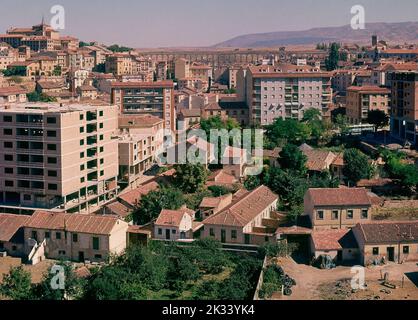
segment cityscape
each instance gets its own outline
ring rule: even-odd
[[[156,18],[137,38],[134,26],[114,41],[120,23],[114,18],[115,35],[104,32],[92,40],[92,29],[80,34],[69,34],[75,27],[70,7],[63,5],[46,6],[43,0],[37,6],[44,15],[31,15],[24,25],[9,24],[0,33],[0,301],[113,301],[190,301],[190,308],[166,304],[159,314],[200,318],[192,301],[245,301],[248,305],[231,304],[229,308],[208,310],[206,315],[255,315],[258,301],[277,303],[300,301],[418,300],[418,22],[399,20],[384,23],[367,20],[372,0],[348,7],[337,27],[337,13],[328,25],[300,21],[300,29],[290,25],[263,32],[254,26],[254,33],[235,33],[235,16],[231,14],[231,29],[223,35],[209,30],[207,40],[201,31],[207,27],[203,16],[201,26],[189,24],[201,32],[181,31],[184,21],[170,31],[171,22]],[[158,35],[164,26],[174,36],[162,47]],[[182,13],[195,14],[200,4],[181,7]],[[406,1],[404,11],[418,9],[418,4]],[[102,13],[118,5],[105,2]],[[239,11],[249,4],[243,0]],[[222,16],[231,9],[226,4]],[[256,20],[264,18],[256,11]]]

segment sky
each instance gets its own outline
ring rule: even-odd
[[[0,0],[0,33],[4,33],[11,26],[27,27],[39,23],[44,14],[47,24],[53,16],[50,12],[52,5],[62,5],[65,10],[65,28],[61,33],[75,36],[84,41],[96,41],[106,44],[119,44],[137,48],[178,47],[183,46],[187,47],[210,46],[237,36],[250,33],[305,30],[315,27],[340,26],[349,24],[352,17],[350,10],[353,5],[364,5],[367,22],[391,22],[418,21],[418,0],[252,0],[30,0]]]

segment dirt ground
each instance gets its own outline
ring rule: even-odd
[[[353,276],[351,273],[351,267],[340,266],[331,270],[321,270],[308,265],[298,264],[291,258],[280,258],[278,263],[288,275],[296,280],[296,286],[292,287],[293,293],[291,296],[283,296],[279,293],[273,295],[272,299],[279,300],[418,300],[418,264],[410,262],[400,265],[395,263],[382,266],[376,266],[365,268],[366,286],[366,290],[353,291],[350,283]],[[389,282],[394,284],[398,287],[395,289],[388,288],[382,285],[380,279],[385,272],[389,272]],[[402,289],[402,278],[404,280]]]
[[[37,283],[41,282],[43,275],[54,261],[50,260],[46,260],[39,263],[34,266],[30,265],[23,265],[24,269],[30,272],[32,277],[32,282]],[[2,281],[3,275],[8,273],[11,267],[15,267],[21,265],[21,259],[17,258],[7,257],[0,257],[0,282]]]

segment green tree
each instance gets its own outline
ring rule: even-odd
[[[206,182],[208,177],[208,173],[205,166],[201,164],[193,164],[187,163],[189,164],[180,164],[173,166],[176,171],[173,182],[175,186],[176,186],[184,192],[188,193],[192,193],[201,190],[204,186]]]
[[[341,135],[343,136],[349,133],[349,124],[348,117],[344,115],[340,114],[337,114],[335,118],[335,125],[339,130]]]
[[[62,70],[61,66],[57,65],[57,67],[56,65],[52,73],[55,76],[61,76],[62,74]]]
[[[357,149],[347,149],[344,153],[344,161],[345,165],[343,169],[343,173],[347,179],[351,182],[355,184],[362,179],[370,179],[373,172],[371,165],[369,163],[369,158],[363,153]]]
[[[251,191],[256,189],[257,188],[262,185],[262,181],[260,176],[250,175],[252,176],[247,177],[245,181],[244,182],[244,186],[247,190]]]
[[[116,44],[114,44],[108,47],[108,49],[112,51],[117,53],[120,52],[128,52],[133,50],[132,48],[128,47],[120,46]]]
[[[215,185],[213,186],[209,186],[208,189],[211,192],[213,197],[217,197],[225,195],[231,193],[231,192],[228,188],[224,186],[219,186]]]
[[[43,93],[41,94],[36,91],[33,92],[29,93],[28,92],[27,97],[29,102],[55,102],[58,100],[54,97],[51,97],[47,96],[44,94]]]
[[[305,174],[307,170],[306,166],[307,160],[307,156],[295,145],[291,144],[287,144],[282,150],[279,155],[278,161],[282,169],[288,169],[293,170],[301,174]]]
[[[389,117],[384,111],[376,109],[377,110],[372,110],[368,112],[368,115],[367,122],[375,126],[376,131],[378,131],[378,129],[382,128],[388,125],[389,123]]]
[[[266,136],[268,140],[276,146],[282,146],[288,143],[295,144],[299,144],[305,142],[309,137],[311,133],[309,128],[307,124],[298,121],[294,119],[287,119],[277,118],[272,125],[266,126]]]
[[[186,203],[182,192],[179,190],[171,188],[162,188],[156,191],[152,191],[146,195],[142,197],[140,203],[140,207],[133,213],[133,217],[135,222],[140,224],[144,224],[148,223],[157,218],[160,213],[162,209],[176,210]]]
[[[216,117],[211,117],[207,119],[203,119],[201,120],[200,125],[201,129],[205,131],[207,135],[207,136],[209,140],[210,134],[210,130],[213,129],[221,130],[224,129],[229,130],[227,131],[234,129],[240,129],[240,126],[238,122],[234,119],[228,118],[227,120],[223,120],[220,116],[214,116]]]
[[[339,54],[340,45],[337,43],[332,43],[329,50],[329,54],[325,61],[325,65],[327,70],[330,71],[336,70],[338,67],[338,63],[340,55]]]
[[[18,76],[26,76],[26,67],[22,66],[15,66],[17,67],[12,67],[2,71],[5,77]]]
[[[31,277],[30,273],[24,270],[22,266],[12,267],[9,272],[9,273],[4,275],[2,283],[0,285],[0,294],[10,299],[15,300],[31,300],[34,298],[32,294]]]
[[[84,280],[76,276],[73,269],[73,266],[69,263],[59,262],[61,263],[56,264],[64,269],[65,282],[64,280],[64,289],[53,289],[51,285],[53,279],[56,274],[51,273],[52,265],[44,275],[41,283],[37,285],[35,289],[37,298],[44,300],[54,300],[77,299],[82,297],[83,295]]]
[[[92,71],[95,72],[104,73],[106,72],[105,67],[105,63],[100,63],[102,64],[97,64],[93,69]]]
[[[304,116],[302,121],[306,123],[310,128],[311,133],[311,137],[317,141],[319,141],[322,137],[325,131],[325,125],[322,119],[322,116],[320,110],[313,108],[309,108],[304,114]]]

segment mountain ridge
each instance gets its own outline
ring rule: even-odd
[[[392,23],[384,22],[366,23],[365,29],[361,30],[353,30],[350,25],[331,27],[320,27],[299,31],[283,31],[249,34],[241,35],[214,45],[213,47],[218,48],[236,47],[237,48],[251,48],[268,47],[290,45],[310,45],[322,42],[367,43],[371,43],[371,35],[377,35],[378,38],[392,43],[401,44],[407,42],[418,42],[418,21],[410,21],[408,22],[400,22]]]

